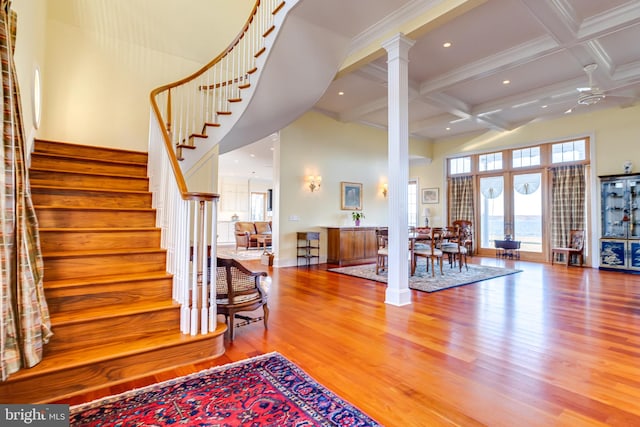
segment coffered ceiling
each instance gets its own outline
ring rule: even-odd
[[[412,136],[431,141],[445,141],[451,137],[484,132],[488,130],[511,130],[533,121],[607,108],[624,108],[640,101],[640,0],[487,0],[476,7],[418,38],[409,52],[409,79],[410,83],[409,128]],[[387,78],[386,54],[336,78],[314,108],[343,122],[356,122],[384,128],[387,124]],[[593,105],[578,104],[579,97],[598,99],[602,93],[605,97]],[[585,66],[595,64],[592,88]],[[336,17],[335,27],[349,24]]]

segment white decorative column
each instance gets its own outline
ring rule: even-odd
[[[408,186],[409,172],[408,139],[409,135],[408,126],[408,52],[415,42],[400,33],[382,44],[388,55],[388,151],[389,189],[388,204],[389,230],[388,281],[385,302],[397,306],[411,304],[411,294],[408,284],[410,271],[409,266],[408,231]]]

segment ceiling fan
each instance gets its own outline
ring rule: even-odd
[[[589,87],[580,87],[576,89],[580,92],[577,102],[577,106],[583,105],[588,106],[593,105],[607,98],[604,92],[594,85],[593,78],[593,72],[597,69],[598,65],[594,63],[587,65],[583,68],[589,79]],[[572,107],[566,111],[565,110],[565,114],[572,112],[574,107]]]

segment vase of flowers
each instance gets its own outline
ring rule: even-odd
[[[359,212],[356,211],[352,212],[352,217],[355,222],[356,227],[357,226],[360,226],[360,220],[364,218],[364,214],[363,212]]]

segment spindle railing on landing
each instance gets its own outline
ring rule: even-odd
[[[274,17],[284,6],[284,0],[257,0],[244,28],[231,44],[218,56],[194,74],[176,82],[159,87],[151,92],[151,110],[149,140],[149,166],[150,188],[154,195],[154,206],[157,211],[157,224],[162,230],[162,245],[167,251],[167,270],[174,275],[173,298],[182,305],[181,318],[181,332],[193,335],[207,333],[216,329],[215,280],[209,277],[211,273],[206,267],[209,261],[215,266],[216,252],[217,194],[189,191],[179,163],[184,149],[195,149],[195,138],[206,136],[207,128],[222,126],[220,118],[231,113],[231,104],[242,101],[242,91],[251,88],[251,80],[257,69],[256,61],[265,51],[264,39],[274,30]]]

